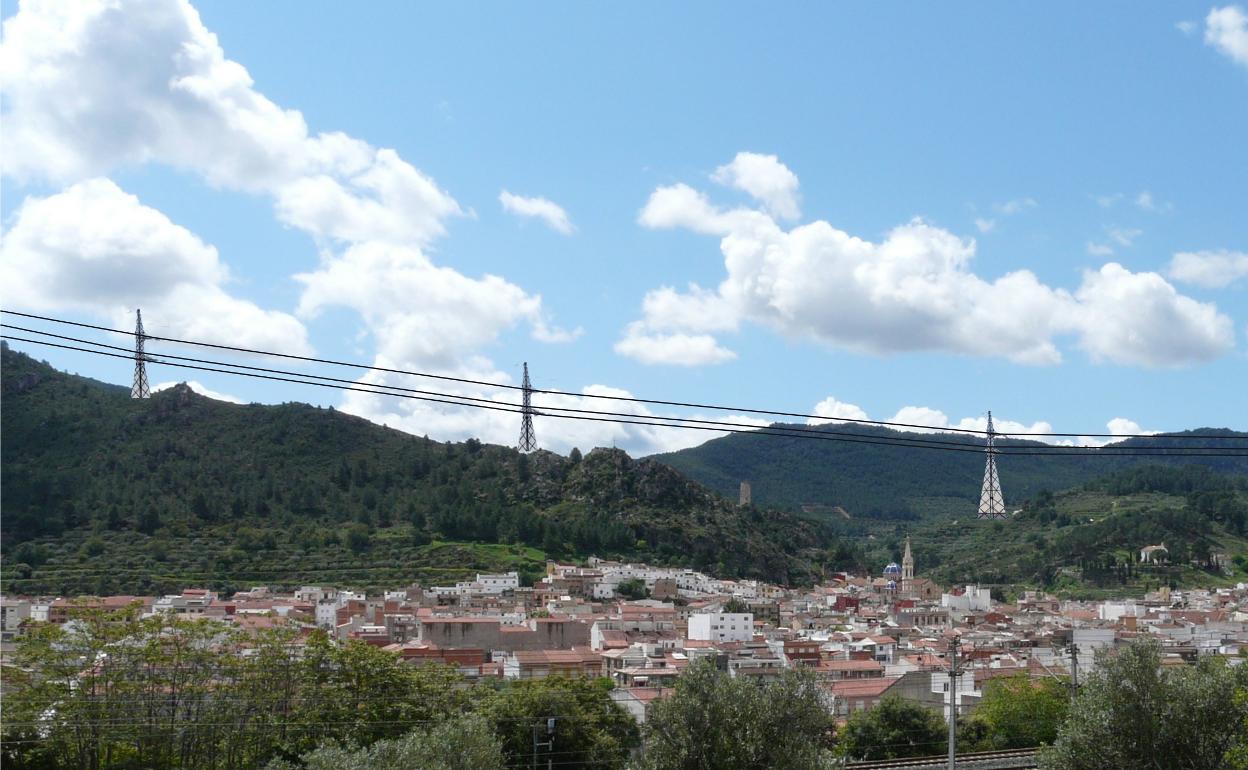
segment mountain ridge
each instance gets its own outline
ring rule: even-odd
[[[599,555],[693,566],[726,576],[756,577],[780,583],[809,582],[823,567],[824,550],[837,539],[813,523],[779,510],[742,508],[657,461],[606,448],[566,457],[541,450],[530,455],[475,440],[443,444],[336,411],[293,402],[273,406],[215,401],[181,385],[133,401],[126,388],[60,372],[6,346],[3,350],[3,479],[6,508],[2,531],[6,561],[27,568],[16,575],[18,588],[148,590],[161,581],[131,576],[191,574],[227,581],[228,575],[269,574],[293,580],[315,578],[318,565],[344,563],[390,578],[451,579],[446,567],[430,551],[435,544],[452,542],[520,549],[494,556],[519,559],[530,578],[542,569],[539,558]],[[114,564],[111,577],[92,563]],[[458,577],[469,575],[474,564],[463,564]],[[476,567],[498,568],[493,559]]]

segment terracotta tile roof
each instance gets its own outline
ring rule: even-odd
[[[853,679],[840,680],[832,683],[829,687],[836,696],[847,698],[858,698],[877,697],[881,695],[900,679],[900,677],[881,677],[877,678]]]

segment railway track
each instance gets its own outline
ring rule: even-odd
[[[959,770],[1030,770],[1037,767],[1035,748],[1011,750],[961,753],[957,755],[955,767]],[[948,755],[846,763],[845,770],[935,770],[948,767]]]

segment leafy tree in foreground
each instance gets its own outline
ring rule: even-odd
[[[831,766],[832,754],[827,748],[835,725],[826,705],[827,697],[816,680],[809,672],[786,671],[775,681],[763,684],[719,672],[710,661],[694,663],[678,680],[675,694],[654,704],[645,726],[644,752],[639,767],[643,770],[681,770],[688,767],[703,770],[734,770],[738,768],[770,768],[774,770],[808,770]]]
[[[277,759],[267,766],[267,770],[429,770],[501,770],[505,767],[502,749],[488,722],[480,716],[467,715],[437,723],[426,730],[414,731],[400,738],[381,740],[363,748],[354,749],[330,745],[315,750],[303,756],[299,764]]]
[[[1235,745],[1229,750],[1226,757],[1228,767],[1232,770],[1248,770],[1248,716],[1245,716],[1241,726],[1240,733]],[[1248,711],[1248,686],[1239,688],[1235,696],[1235,703],[1238,708]]]
[[[991,680],[986,686],[984,696],[960,734],[959,746],[971,750],[996,750],[1033,747],[1053,743],[1060,727],[1066,718],[1069,705],[1069,694],[1063,682],[1052,679],[1032,681],[1026,674]],[[969,741],[962,737],[968,734],[980,737]]]
[[[532,758],[534,729],[538,729],[540,741],[552,739],[555,764],[566,770],[581,768],[622,768],[629,754],[639,743],[639,733],[635,720],[610,698],[611,682],[604,678],[568,677],[551,677],[546,679],[510,682],[496,691],[483,686],[476,691],[476,711],[492,724],[511,766],[526,765]],[[555,717],[554,734],[548,734],[547,719]],[[539,752],[539,764],[548,759]]]
[[[1248,701],[1235,695],[1248,684],[1248,668],[1228,666],[1222,659],[1206,658],[1196,665],[1162,669],[1160,643],[1144,638],[1118,651],[1098,653],[1098,669],[1086,679],[1053,746],[1041,752],[1040,767],[1046,770],[1127,770],[1154,769],[1221,770],[1227,767],[1228,753],[1241,738],[1248,713]]]
[[[947,728],[945,720],[938,712],[891,693],[882,698],[877,705],[868,710],[856,712],[850,717],[839,736],[839,747],[841,755],[858,760],[877,760],[939,754],[947,746]]]

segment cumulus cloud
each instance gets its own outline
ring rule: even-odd
[[[797,176],[775,156],[748,152],[739,152],[730,163],[718,167],[712,177],[715,182],[744,191],[760,203],[774,217],[791,220],[800,217],[798,193],[799,183]]]
[[[1224,7],[1211,9],[1205,20],[1205,42],[1238,64],[1248,66],[1248,14],[1239,6],[1229,5]]]
[[[1192,363],[1221,355],[1234,344],[1228,321],[1212,304],[1200,304],[1175,292],[1164,279],[1153,273],[1134,274],[1116,265],[1089,272],[1076,292],[1044,285],[1031,271],[1018,270],[988,281],[971,270],[977,244],[917,218],[897,227],[878,242],[867,241],[819,220],[785,229],[764,209],[718,207],[704,194],[683,183],[656,188],[638,216],[640,225],[654,229],[683,228],[718,238],[727,274],[714,291],[693,286],[685,293],[665,287],[648,294],[641,319],[629,325],[616,351],[640,359],[646,347],[629,340],[660,335],[694,337],[709,362],[723,359],[723,346],[711,335],[736,329],[743,321],[763,324],[786,336],[811,339],[834,347],[879,354],[926,350],[1005,358],[1025,364],[1055,364],[1062,358],[1056,339],[1071,334],[1097,359],[1131,364],[1164,365]],[[1148,301],[1144,306],[1114,305],[1109,298],[1116,294]],[[1116,228],[1109,235],[1118,242],[1130,242],[1139,232]],[[664,356],[651,356],[651,362],[663,362]]]
[[[1117,263],[1108,263],[1097,271],[1086,271],[1076,297],[1072,320],[1080,331],[1079,344],[1094,360],[1154,367],[1181,366],[1213,359],[1229,351],[1235,345],[1232,321],[1209,303],[1201,303],[1180,294],[1157,273],[1133,273]]]
[[[1226,250],[1215,250],[1211,251],[1183,252],[1174,254],[1166,273],[1175,280],[1208,288],[1223,288],[1248,275],[1248,253]]]
[[[1073,440],[1063,440],[1057,443],[1065,445],[1071,445],[1089,447],[1101,447],[1129,436],[1148,435],[1156,435],[1159,431],[1144,429],[1135,421],[1122,417],[1116,417],[1106,422],[1106,428],[1111,437],[1097,437],[1081,436]]]
[[[46,312],[73,311],[103,315],[122,328],[132,328],[134,308],[144,308],[148,328],[162,336],[183,337],[240,346],[310,353],[305,327],[292,315],[265,309],[228,293],[229,271],[214,248],[105,178],[80,182],[53,196],[27,198],[15,213],[13,223],[0,242],[0,283],[4,283],[7,306]]]
[[[444,233],[443,219],[461,211],[457,203],[428,177],[390,151],[334,131],[312,135],[300,111],[281,108],[257,91],[245,67],[226,58],[218,40],[187,1],[131,0],[122,2],[77,4],[25,3],[4,25],[4,43],[0,53],[0,72],[6,87],[4,173],[18,179],[69,182],[105,174],[116,168],[154,162],[196,172],[218,187],[272,194],[280,219],[316,236],[336,240],[380,239],[425,242]]]
[[[645,364],[656,365],[696,366],[721,363],[733,360],[737,357],[736,353],[720,345],[711,334],[700,334],[649,332],[643,322],[634,322],[628,326],[623,337],[613,346],[616,352]]]
[[[681,415],[671,412],[657,412],[643,404],[597,398],[592,396],[633,397],[628,390],[597,384],[585,387],[578,393],[540,393],[533,396],[535,430],[540,447],[565,454],[575,446],[585,450],[598,446],[617,446],[639,456],[684,449],[727,434],[722,431],[667,427],[661,425],[569,419],[559,417],[559,408],[603,410],[625,415],[622,419],[645,423],[649,417],[674,422],[681,417],[714,420],[761,428],[769,422],[754,416],[694,413]],[[494,402],[502,410],[466,409],[448,405],[355,392],[348,393],[343,409],[400,430],[452,439],[475,437],[490,443],[515,445],[519,430],[519,418],[513,411],[519,402],[519,394],[513,390],[460,385],[453,388],[458,393]],[[511,381],[505,373],[493,372],[492,376],[504,382]],[[543,387],[539,378],[534,386]],[[379,375],[371,379],[385,379]]]
[[[813,412],[819,418],[807,418],[807,425],[823,424],[840,420],[869,420],[867,413],[856,405],[839,401],[833,396],[829,396],[815,405]]]
[[[523,217],[536,218],[544,222],[552,229],[564,235],[571,235],[575,230],[565,210],[555,203],[543,197],[527,197],[514,194],[504,189],[500,192],[499,199],[504,211]]]
[[[925,406],[905,406],[898,410],[888,421],[916,426],[903,429],[913,432],[940,432],[952,429],[982,431],[987,431],[987,416],[964,417],[954,423],[943,411]],[[1038,421],[1028,424],[997,417],[994,420],[994,430],[999,433],[1049,433],[1054,431],[1050,422]],[[1036,440],[1045,440],[1038,436]]]
[[[161,331],[291,350],[307,348],[302,324],[291,315],[267,312],[224,291],[229,272],[215,251],[159,213],[125,197],[112,183],[94,178],[121,168],[157,163],[197,174],[216,188],[268,196],[278,221],[307,233],[319,247],[320,263],[294,277],[303,288],[297,314],[309,319],[333,307],[357,311],[375,344],[378,365],[489,377],[501,374],[481,351],[514,326],[523,325],[541,342],[566,342],[580,334],[553,325],[538,296],[498,276],[470,277],[430,259],[428,245],[446,234],[448,221],[464,213],[458,202],[431,178],[393,151],[338,132],[311,132],[301,112],[279,106],[258,90],[244,66],[227,58],[216,37],[186,0],[120,0],[85,4],[24,3],[5,23],[0,70],[5,85],[3,174],[20,181],[86,185],[54,197],[55,207],[30,199],[4,246],[24,261],[4,260],[15,281],[6,283],[10,303],[15,293],[46,305],[54,285],[64,307],[88,304],[156,312]],[[271,334],[263,344],[248,335]],[[385,415],[360,408],[364,417]]]
[[[1157,434],[1157,431],[1147,430],[1134,421],[1123,417],[1115,417],[1107,422],[1106,427],[1111,437],[1078,436],[1074,438],[1039,434],[1050,434],[1056,431],[1049,421],[1039,420],[1029,423],[1003,418],[998,414],[993,420],[995,432],[1059,446],[1099,447],[1128,436]],[[987,430],[987,415],[981,415],[953,420],[942,410],[926,406],[904,406],[884,421],[899,425],[898,430],[915,433],[942,433],[972,431],[983,432]],[[815,406],[814,413],[832,418],[869,420],[867,413],[856,405],[843,403],[830,396]],[[809,418],[807,424],[814,425],[836,420],[817,419]]]

